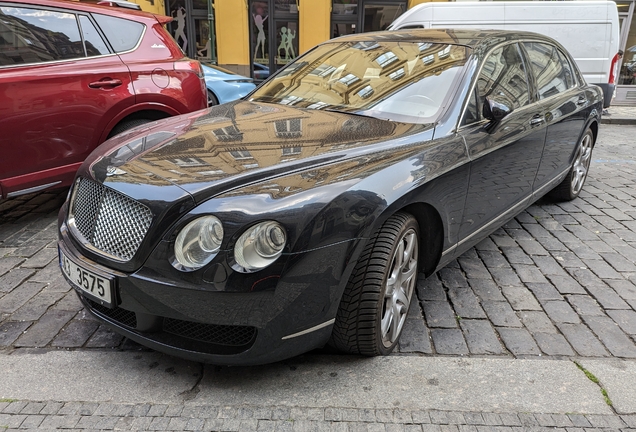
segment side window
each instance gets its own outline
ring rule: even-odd
[[[526,49],[530,61],[531,67],[536,79],[540,99],[544,99],[564,91],[572,86],[574,82],[571,68],[566,60],[564,63],[559,56],[560,54],[556,48],[548,44],[532,42],[524,42],[523,44]],[[567,69],[563,66],[567,64]]]
[[[567,88],[575,87],[576,81],[574,73],[571,64],[565,55],[561,51],[557,50],[557,52],[562,68]]]
[[[511,44],[499,48],[493,51],[485,61],[477,81],[478,100],[477,101],[478,107],[482,107],[486,97],[490,97],[494,99],[507,104],[511,107],[516,109],[529,103],[529,93],[526,70],[521,56],[517,44]]]
[[[75,14],[51,11],[41,9],[1,6],[0,11],[0,66],[35,63],[81,58],[85,56],[84,48]]]
[[[79,15],[80,21],[81,29],[84,40],[87,56],[91,57],[94,56],[105,55],[110,53],[104,41],[93,24],[87,16]]]
[[[98,14],[94,14],[93,16],[104,33],[114,50],[118,53],[124,52],[132,49],[136,46],[140,39],[144,29],[144,25],[140,23],[124,19]]]
[[[480,117],[479,116],[479,112],[477,102],[477,92],[475,88],[475,91],[471,92],[462,121],[460,126],[468,125],[478,121]]]

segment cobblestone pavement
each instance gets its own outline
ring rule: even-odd
[[[636,416],[563,414],[499,413],[388,409],[324,408],[299,408],[279,407],[257,408],[243,406],[122,404],[100,403],[15,401],[11,402],[0,402],[0,430],[53,430],[57,429],[74,430],[121,430],[192,431],[196,430],[217,431],[252,431],[345,432],[349,431],[384,432],[489,432],[545,431],[568,432],[615,431],[636,431]]]
[[[603,125],[593,158],[590,175],[581,196],[572,202],[557,204],[542,200],[435,275],[418,283],[418,301],[413,304],[397,355],[411,354],[528,357],[607,357],[636,358],[636,165],[635,126]],[[66,190],[24,196],[0,202],[0,350],[40,347],[75,349],[139,349],[137,345],[103,327],[86,312],[60,273],[57,262],[56,237],[57,210],[65,198]]]

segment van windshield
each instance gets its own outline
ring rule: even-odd
[[[300,108],[333,110],[410,123],[429,123],[434,121],[441,111],[448,94],[469,56],[471,49],[465,46],[408,41],[387,41],[341,42],[333,41],[319,46],[287,66],[272,79],[266,82],[251,95],[250,100],[255,101],[291,105]]]

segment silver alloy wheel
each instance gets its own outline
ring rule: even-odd
[[[395,343],[399,337],[406,318],[417,278],[418,248],[418,239],[415,230],[411,228],[404,233],[397,246],[391,260],[390,271],[386,283],[383,308],[380,326],[382,342],[385,347],[389,347]]]
[[[588,132],[584,136],[579,144],[573,165],[571,180],[571,193],[574,195],[578,195],[582,188],[586,178],[591,160],[593,141],[592,134]]]

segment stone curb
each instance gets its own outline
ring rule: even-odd
[[[0,402],[0,430],[43,430],[66,429],[115,430],[180,430],[235,431],[348,431],[473,431],[477,432],[496,431],[547,430],[569,432],[573,431],[630,430],[636,427],[636,415],[608,415],[507,413],[429,410],[380,409],[290,407],[276,406],[261,408],[246,406],[171,404],[132,404],[28,401]]]
[[[636,125],[636,118],[618,118],[602,117],[601,120],[601,124],[627,125]]]

